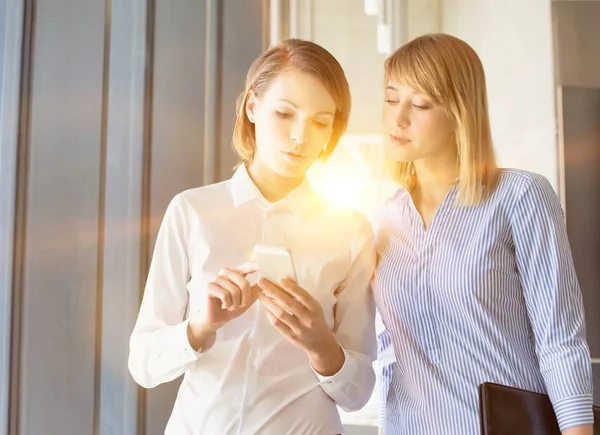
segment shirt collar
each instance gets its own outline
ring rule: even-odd
[[[279,201],[272,203],[266,200],[249,175],[245,164],[241,164],[234,173],[231,179],[231,190],[234,206],[238,207],[249,202],[256,201],[262,206],[267,209],[288,209],[300,219],[305,219],[316,212],[322,204],[322,201],[313,189],[307,179],[284,198]]]

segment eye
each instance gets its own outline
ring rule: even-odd
[[[327,124],[323,122],[315,120],[313,121],[314,125],[315,125],[320,128],[326,128],[327,126]]]
[[[284,119],[291,118],[293,115],[289,113],[286,112],[276,111],[277,116]]]
[[[387,104],[394,105],[398,104],[398,101],[397,100],[389,99],[385,99],[385,101]]]
[[[413,107],[418,110],[426,110],[430,108],[428,106],[424,106],[413,104]]]

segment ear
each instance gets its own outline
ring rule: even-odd
[[[257,99],[257,97],[254,91],[250,90],[247,97],[246,102],[245,109],[248,120],[252,123],[254,123],[255,118],[255,114]]]

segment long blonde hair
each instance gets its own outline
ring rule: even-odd
[[[247,74],[245,90],[238,98],[236,119],[233,135],[233,147],[236,153],[243,162],[252,161],[256,148],[255,128],[253,123],[248,119],[246,111],[246,103],[251,91],[259,97],[265,92],[277,75],[289,68],[310,74],[319,79],[330,94],[336,105],[332,135],[321,156],[325,160],[334,150],[347,127],[351,109],[351,97],[349,85],[344,72],[338,61],[324,48],[312,42],[298,39],[287,39],[261,54],[252,64]]]
[[[489,117],[485,75],[483,66],[477,54],[466,42],[447,34],[431,34],[418,37],[399,48],[386,60],[384,78],[386,87],[389,80],[402,83],[428,96],[445,109],[449,117],[454,120],[456,128],[455,133],[459,162],[459,191],[457,202],[463,205],[477,205],[493,191],[497,183],[498,172],[494,154]],[[395,181],[408,189],[412,189],[416,181],[413,162],[392,162],[387,165]]]

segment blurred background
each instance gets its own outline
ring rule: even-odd
[[[163,433],[179,381],[147,391],[137,387],[127,370],[128,338],[134,325],[157,229],[170,198],[179,191],[229,178],[236,160],[230,146],[237,95],[243,90],[246,70],[263,49],[288,36],[309,39],[329,49],[345,68],[353,93],[353,111],[349,128],[331,161],[310,171],[313,184],[331,200],[352,206],[368,214],[395,189],[381,178],[382,153],[380,132],[384,59],[398,46],[423,33],[447,32],[466,40],[478,52],[486,69],[494,141],[500,165],[539,172],[549,179],[562,200],[587,314],[588,337],[594,364],[596,403],[600,403],[600,97],[600,0],[86,0],[0,0],[0,435],[155,435]],[[376,434],[377,394],[361,412],[342,414],[349,435]]]

